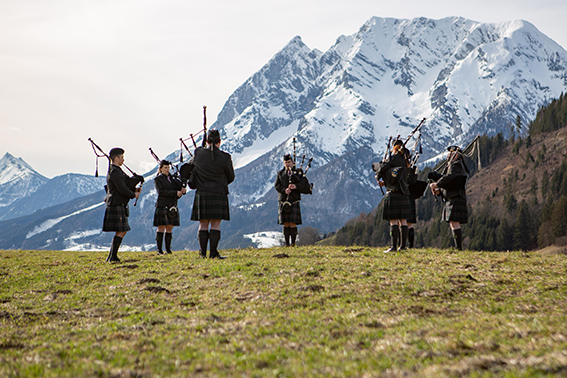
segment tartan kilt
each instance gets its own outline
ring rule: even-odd
[[[442,216],[442,220],[448,222],[452,222],[467,223],[468,217],[467,201],[464,199],[459,197],[455,197],[446,201],[444,206]]]
[[[417,223],[416,206],[416,200],[410,197],[409,199],[410,207],[410,213],[411,215],[408,219],[407,217],[407,222],[410,223],[414,224]]]
[[[229,204],[228,199],[228,195],[219,194],[215,193],[201,192],[195,194],[194,202],[191,216],[191,220],[194,221],[218,219],[225,220],[230,220]]]
[[[153,224],[156,227],[161,226],[165,226],[169,225],[178,226],[180,225],[180,219],[179,212],[178,210],[177,215],[174,219],[170,219],[167,217],[168,209],[167,207],[156,207],[154,215],[154,219]]]
[[[104,217],[103,226],[103,232],[117,232],[130,231],[131,229],[128,222],[128,218],[126,212],[126,207],[123,205],[117,205],[115,206],[107,206]]]
[[[405,195],[400,192],[394,192],[388,191],[384,198],[383,219],[387,220],[400,219],[407,219],[411,217],[411,211],[409,197]]]
[[[278,201],[278,224],[282,225],[289,222],[299,225],[302,224],[301,211],[300,204],[299,200],[291,205],[291,212],[283,212],[283,202]]]

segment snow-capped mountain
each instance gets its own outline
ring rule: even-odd
[[[220,129],[224,139],[223,148],[232,153],[237,166],[244,166],[262,153],[269,154],[250,164],[255,181],[267,182],[280,164],[279,154],[292,151],[291,138],[296,137],[300,151],[315,156],[314,165],[320,166],[362,146],[370,147],[375,154],[383,153],[388,136],[407,136],[423,117],[428,118],[423,131],[424,158],[435,156],[450,144],[465,144],[478,134],[492,134],[503,131],[506,136],[517,115],[521,117],[525,129],[541,106],[567,89],[567,52],[525,20],[493,24],[481,23],[456,17],[435,20],[424,18],[405,20],[373,17],[355,35],[339,37],[334,45],[325,53],[309,49],[297,36],[238,89],[228,100],[213,127]],[[242,191],[233,198],[239,203],[255,200],[267,192],[268,186],[254,185],[255,190]],[[259,174],[257,166],[262,166],[267,174]]]
[[[33,193],[49,179],[37,172],[31,167],[21,158],[17,158],[7,152],[0,160],[0,208],[7,206],[18,199]]]
[[[0,220],[12,219],[18,217],[33,213],[34,211],[65,203],[79,197],[82,197],[103,190],[105,183],[105,177],[95,177],[86,175],[69,173],[55,177],[46,181],[43,185],[37,187],[35,191],[14,201],[8,205],[0,208]]]
[[[222,223],[221,248],[251,244],[249,235],[282,229],[277,224],[277,194],[273,188],[276,172],[282,168],[282,155],[293,152],[293,137],[296,141],[299,163],[303,155],[315,158],[307,176],[314,184],[314,196],[302,196],[303,224],[318,228],[322,232],[334,231],[351,218],[374,208],[382,200],[370,164],[382,158],[389,136],[406,137],[423,118],[427,119],[422,134],[423,160],[436,156],[449,144],[465,145],[478,134],[508,133],[518,114],[525,129],[540,107],[567,90],[567,52],[525,20],[493,24],[481,23],[457,17],[436,20],[421,18],[408,20],[372,17],[356,34],[340,37],[327,52],[309,49],[297,36],[230,95],[212,127],[220,130],[223,141],[220,148],[231,153],[236,169],[236,181],[230,185],[231,221]],[[79,248],[83,246],[109,245],[110,235],[99,233],[104,209],[100,206],[103,196],[98,194],[76,199],[59,207],[42,210],[18,220],[20,236],[13,234],[0,242],[15,248]],[[153,244],[155,232],[152,223],[156,193],[151,183],[146,183],[137,207],[131,207],[130,223],[132,227],[124,244],[139,248]],[[175,229],[174,248],[197,249],[196,232],[198,223],[189,221],[193,192],[180,200],[181,227]],[[6,222],[0,222],[0,231],[7,227]],[[147,173],[147,182],[154,175]]]

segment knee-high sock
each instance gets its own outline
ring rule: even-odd
[[[462,231],[459,227],[459,229],[453,229],[452,231],[456,249],[458,250],[462,250]]]
[[[218,244],[221,238],[221,231],[219,230],[211,230],[209,231],[210,245],[210,257],[213,257],[218,255],[218,249],[217,251]]]
[[[112,240],[112,244],[109,255],[106,260],[107,262],[120,261],[117,256],[117,254],[123,238],[116,235],[115,235]]]
[[[198,232],[198,236],[200,248],[200,254],[202,257],[206,257],[207,247],[209,239],[209,231],[207,230],[202,230]]]
[[[286,246],[290,246],[290,240],[291,234],[290,227],[284,227],[283,230],[284,237]]]
[[[415,235],[415,231],[413,227],[408,229],[408,247],[410,248],[414,248]]]
[[[408,233],[408,227],[407,225],[403,226],[403,225],[399,228],[401,228],[401,238],[400,249],[407,249]]]
[[[156,242],[159,255],[163,253],[162,247],[164,236],[163,232],[159,232],[159,230],[156,234]]]
[[[390,225],[391,245],[392,250],[397,250],[399,237],[400,237],[400,230],[398,225],[397,224],[395,225]]]
[[[172,233],[165,232],[165,245],[166,251],[169,255],[170,254],[172,253],[171,248],[172,237]]]
[[[290,233],[291,245],[294,246],[295,246],[297,235],[298,230],[297,227],[290,227]]]

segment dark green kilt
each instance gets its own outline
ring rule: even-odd
[[[394,192],[388,191],[384,198],[383,219],[388,220],[403,219],[407,219],[411,217],[411,211],[409,197],[405,195],[400,192]]]
[[[131,229],[128,222],[128,218],[126,210],[126,205],[118,205],[114,206],[107,206],[104,217],[103,226],[103,232],[117,232],[130,231]]]
[[[171,219],[167,217],[168,209],[167,207],[156,207],[156,209],[154,215],[154,220],[153,225],[156,227],[161,226],[165,226],[169,225],[178,226],[180,225],[180,219],[179,212],[177,212],[176,218],[172,219]]]
[[[302,224],[300,203],[299,201],[292,204],[290,212],[283,212],[283,203],[278,201],[278,224],[282,225],[289,222],[293,223],[297,225]]]
[[[467,201],[464,199],[459,197],[455,197],[446,201],[443,210],[442,216],[442,220],[447,222],[451,222],[467,223],[468,217]]]
[[[191,216],[191,220],[195,221],[206,220],[214,220],[218,219],[225,220],[230,220],[229,205],[228,197],[229,196],[215,193],[201,192],[195,194],[194,202]]]
[[[417,223],[416,208],[416,200],[410,197],[409,199],[410,207],[410,213],[411,215],[408,219],[407,217],[407,222],[410,223],[414,224]]]

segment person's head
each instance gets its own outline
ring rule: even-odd
[[[162,160],[160,163],[159,168],[159,173],[160,173],[164,175],[168,175],[170,170],[171,162],[170,162],[166,160]]]
[[[207,143],[210,145],[214,145],[218,147],[220,145],[221,139],[219,131],[215,129],[211,129],[208,131],[207,138]]]
[[[118,166],[122,166],[124,162],[125,161],[124,156],[125,151],[121,148],[117,147],[110,150],[109,155],[112,164]]]
[[[392,150],[392,152],[394,155],[399,153],[399,152],[403,150],[403,142],[400,140],[396,140],[394,143]]]
[[[283,158],[284,162],[284,167],[288,170],[290,170],[293,166],[293,160],[290,154],[285,154]]]
[[[462,155],[462,151],[458,146],[454,145],[447,147],[447,149],[449,158],[455,157],[456,158],[460,157]]]

